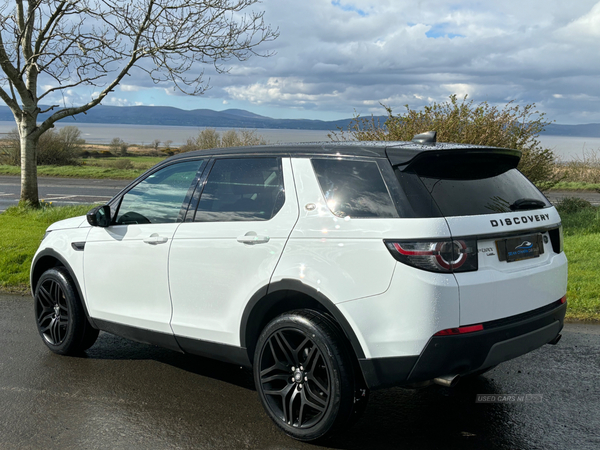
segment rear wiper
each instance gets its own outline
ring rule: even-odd
[[[517,200],[509,206],[512,211],[524,210],[539,209],[545,208],[547,206],[545,202],[537,199],[526,198],[522,198]]]

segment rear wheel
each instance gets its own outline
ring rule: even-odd
[[[254,375],[256,387],[265,410],[274,422],[287,434],[302,441],[312,441],[331,434],[359,416],[366,406],[368,392],[357,383],[350,352],[340,331],[334,322],[323,314],[310,310],[299,310],[283,314],[270,322],[262,332],[258,340],[254,360]],[[361,396],[358,400],[357,393]]]
[[[74,283],[65,267],[54,267],[43,273],[38,282],[34,296],[36,321],[39,333],[45,343],[53,352],[64,355],[80,353],[93,345],[97,338],[99,331],[91,326],[86,316]]]

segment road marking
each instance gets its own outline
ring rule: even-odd
[[[93,198],[110,199],[113,197],[107,196],[94,195],[72,194],[49,194],[45,196],[40,196],[48,200],[68,199],[77,198]]]

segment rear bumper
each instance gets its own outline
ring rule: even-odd
[[[417,383],[448,375],[464,375],[493,366],[532,351],[553,340],[562,331],[567,304],[561,304],[559,300],[544,307],[515,316],[484,323],[484,330],[463,335],[445,336],[433,336],[420,355],[388,358],[360,359],[359,363],[368,386],[373,389]]]

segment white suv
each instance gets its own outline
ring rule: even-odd
[[[93,209],[86,216],[68,219],[50,226],[32,262],[31,283],[39,332],[46,345],[57,354],[81,353],[95,343],[99,330],[183,352],[205,356],[253,368],[256,388],[267,413],[285,433],[301,440],[310,441],[332,433],[356,419],[365,408],[369,390],[393,386],[454,385],[459,377],[482,373],[500,363],[559,340],[566,309],[567,261],[562,248],[561,217],[544,196],[516,169],[521,154],[514,150],[418,141],[409,142],[353,142],[282,145],[189,152],[169,158],[134,181],[107,204]]]

